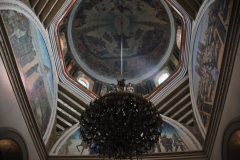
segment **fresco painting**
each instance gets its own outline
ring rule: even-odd
[[[184,151],[193,150],[191,142],[188,141],[185,134],[177,129],[177,128],[165,121],[164,122],[162,128],[162,133],[160,138],[158,142],[155,147],[151,150],[148,151],[148,153],[169,152],[179,152]],[[60,155],[71,155],[69,156],[78,155],[94,155],[98,154],[95,149],[96,145],[92,144],[89,149],[84,141],[82,141],[81,133],[80,132],[78,127],[77,130],[69,137],[66,140],[60,148],[57,154]]]
[[[46,45],[42,36],[38,29],[33,22],[26,17],[22,14],[15,11],[9,10],[0,11],[2,15],[14,54],[23,83],[31,106],[36,119],[37,124],[41,134],[43,137],[48,125],[52,110],[54,90],[53,78],[52,67],[50,59]]]
[[[92,70],[102,76],[109,78],[113,78],[120,77],[120,65],[121,39],[122,39],[124,66],[123,70],[125,78],[129,79],[139,77],[152,70],[160,61],[165,54],[170,40],[171,30],[169,17],[163,5],[160,1],[151,1],[145,0],[141,1],[135,0],[127,1],[129,0],[113,0],[109,1],[93,0],[83,1],[79,6],[74,16],[72,28],[72,38],[79,57]]]
[[[215,94],[219,76],[221,70],[221,66],[227,33],[229,20],[233,3],[233,0],[217,0],[211,4],[204,14],[199,25],[195,39],[193,54],[193,69],[192,73],[193,77],[193,88],[195,100],[197,105],[200,116],[205,129],[208,129],[209,121],[211,116],[212,106],[214,102]]]

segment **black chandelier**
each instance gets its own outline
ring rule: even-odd
[[[96,99],[92,102],[90,104],[80,118],[80,133],[84,142],[96,152],[100,156],[118,159],[132,159],[133,156],[140,157],[149,150],[154,149],[161,133],[161,126],[163,122],[160,114],[152,103],[141,96],[132,92],[131,88],[133,88],[131,84],[125,85],[125,81],[123,78],[119,80],[117,85],[112,84],[112,90],[107,94]],[[121,39],[121,76],[122,78],[123,66],[123,48],[122,37]],[[121,19],[121,33],[123,23]]]
[[[112,92],[100,97],[93,101],[82,115],[80,119],[80,132],[82,136],[84,142],[88,144],[89,147],[93,145],[95,150],[99,156],[107,157],[117,159],[124,159],[128,158],[132,159],[133,156],[141,157],[145,153],[149,150],[154,148],[158,140],[161,133],[161,126],[163,122],[160,115],[155,108],[152,103],[141,96],[133,93],[127,92],[127,87],[124,83],[124,79],[119,81],[118,80],[118,85],[113,88],[115,88]]]

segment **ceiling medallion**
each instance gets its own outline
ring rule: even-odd
[[[132,159],[133,156],[142,157],[148,150],[153,149],[161,134],[161,126],[163,122],[161,117],[152,103],[141,96],[130,92],[131,84],[125,86],[124,79],[121,80],[119,80],[117,85],[113,85],[113,90],[109,93],[96,99],[95,101],[91,102],[89,106],[86,110],[82,115],[80,119],[80,132],[82,136],[84,142],[88,144],[88,146],[96,150],[99,156],[117,159]]]

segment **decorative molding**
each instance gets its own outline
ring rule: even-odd
[[[193,24],[193,26],[191,38],[189,54],[189,62],[188,66],[189,74],[189,81],[190,87],[189,85],[190,91],[192,106],[196,120],[197,124],[199,127],[199,129],[204,139],[205,139],[206,135],[206,130],[203,124],[199,113],[197,108],[196,100],[194,96],[193,86],[193,82],[192,75],[193,77],[192,70],[193,72],[192,67],[193,60],[192,62],[193,56],[193,51],[194,47],[195,39],[197,33],[198,27],[201,21],[204,14],[209,7],[215,0],[205,0],[200,9]]]

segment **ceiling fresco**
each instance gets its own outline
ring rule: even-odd
[[[164,152],[162,153],[169,152],[175,152],[190,151],[200,149],[197,147],[200,147],[199,142],[195,139],[191,133],[186,132],[186,129],[177,122],[168,118],[163,117],[164,122],[163,123],[161,127],[161,131],[162,131],[161,135],[158,140],[155,147],[147,151],[147,153],[157,153]],[[97,155],[98,153],[96,148],[96,144],[92,143],[91,142],[90,148],[82,139],[81,133],[78,126],[77,128],[73,129],[72,132],[67,134],[62,137],[63,139],[58,140],[57,145],[59,141],[60,142],[56,149],[54,149],[54,151],[53,155],[66,155],[70,156],[85,155]]]
[[[222,0],[216,0],[205,12],[198,27],[197,33],[196,34],[193,52],[192,69],[193,67],[192,76],[193,84],[192,84],[195,102],[200,117],[202,122],[202,124],[207,131],[209,124],[212,111],[212,107],[214,102],[218,81],[221,68],[224,51],[229,22],[232,9],[233,5],[233,0],[226,1]]]
[[[3,21],[6,28],[13,51],[23,83],[37,123],[40,132],[43,137],[47,131],[49,125],[50,118],[52,114],[52,110],[54,103],[54,85],[53,70],[52,65],[50,59],[48,50],[42,35],[36,25],[29,19],[21,13],[11,10],[4,10],[0,12],[4,21]]]
[[[91,0],[87,1],[82,1],[78,6],[77,10],[73,10],[74,17],[71,22],[72,26],[71,34],[74,45],[77,52],[77,55],[85,65],[99,75],[112,79],[120,78],[121,66],[120,58],[121,52],[121,42],[122,40],[123,54],[123,74],[126,79],[131,79],[139,77],[151,71],[161,60],[163,56],[164,56],[169,45],[171,32],[170,22],[169,17],[163,5],[160,1],[148,0],[111,0],[107,1],[97,0]]]

